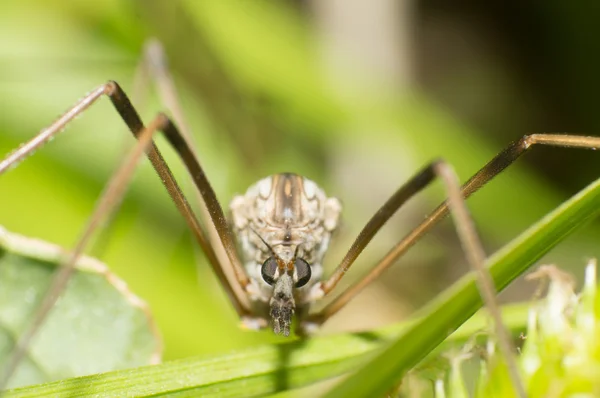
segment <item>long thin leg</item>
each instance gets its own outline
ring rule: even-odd
[[[177,129],[172,122],[164,130],[167,139],[182,160],[200,193],[209,213],[211,221],[215,228],[224,248],[236,279],[243,290],[250,282],[237,254],[233,236],[218,200],[204,172],[185,137]],[[141,125],[141,121],[126,95],[116,82],[108,82],[115,89],[109,96],[113,104],[130,129],[135,135]],[[205,237],[203,240],[207,247],[207,251],[213,256],[216,264],[214,268],[222,283],[234,294],[223,270],[227,264],[220,264]],[[152,145],[149,157],[158,173],[163,176],[159,168],[169,170],[155,145]],[[152,150],[156,152],[160,157],[161,163],[152,161]],[[245,315],[249,313],[247,309],[240,314]],[[179,189],[179,195],[183,195]],[[201,228],[197,232],[202,233]],[[238,297],[237,302],[242,300]]]
[[[521,379],[514,353],[510,340],[510,336],[505,327],[502,319],[501,312],[496,299],[496,289],[489,271],[485,266],[485,253],[462,194],[457,176],[452,167],[443,162],[439,162],[435,168],[436,173],[443,181],[448,193],[448,202],[461,243],[469,264],[476,277],[479,292],[486,306],[492,317],[496,336],[500,349],[504,356],[508,366],[509,375],[519,397],[523,398],[527,396],[524,385]]]
[[[357,241],[363,236],[372,236],[385,220],[391,216],[397,207],[426,187],[437,178],[441,179],[448,193],[449,198],[447,202],[454,218],[457,231],[468,262],[472,269],[476,274],[479,291],[493,319],[499,344],[508,364],[511,379],[520,398],[526,396],[525,390],[521,381],[511,345],[509,335],[505,329],[495,295],[496,291],[493,281],[484,263],[486,256],[465,203],[458,180],[451,166],[443,161],[439,160],[432,163],[419,172],[404,185],[386,202],[382,208],[371,220],[363,230],[368,232],[360,235]],[[321,323],[327,320],[332,314],[326,306],[322,311],[310,317],[309,322]]]
[[[210,262],[213,269],[223,285],[237,313],[241,317],[249,314],[250,308],[247,299],[243,296],[238,295],[225,275],[223,268],[231,266],[237,281],[242,289],[250,282],[237,256],[234,243],[223,213],[215,194],[197,160],[189,148],[186,141],[175,127],[170,123],[164,130],[167,137],[183,161],[208,208],[211,219],[226,251],[230,264],[224,264],[219,262],[202,229],[194,213],[156,146],[153,142],[148,152],[148,157],[175,204],[187,223]],[[144,128],[141,120],[125,94],[116,82],[109,82],[96,89],[81,100],[54,123],[0,162],[0,175],[11,167],[13,167],[30,153],[42,146],[58,133],[76,116],[80,114],[104,95],[108,96],[118,112],[134,135],[137,136]]]
[[[190,149],[195,153],[196,144],[195,146],[194,138],[178,98],[179,98],[163,47],[159,41],[155,39],[150,39],[144,44],[143,58],[136,74],[136,84],[138,92],[148,87],[152,82],[156,87],[157,93],[162,102],[163,108],[167,110],[172,116],[181,133],[190,144]],[[205,223],[203,226],[216,256],[221,263],[228,261],[226,254],[222,248],[218,234],[213,225]],[[202,216],[201,221],[210,219],[209,213],[198,191],[194,190],[195,203],[199,206]],[[225,273],[229,270],[225,268]]]
[[[178,101],[174,83],[168,68],[166,57],[160,43],[154,39],[149,39],[143,47],[143,54],[135,72],[133,86],[131,91],[130,102],[135,103],[138,111],[143,110],[150,87],[156,86],[159,97],[162,101],[162,108],[172,116],[181,133],[190,144],[195,148],[195,143]],[[104,223],[100,238],[94,247],[94,256],[98,256],[105,249],[108,244],[114,219],[112,217]],[[196,202],[202,208],[205,220],[209,218],[206,208],[203,204],[199,191],[194,190]],[[123,135],[123,157],[127,152],[128,144],[127,137]],[[206,225],[203,225],[204,234],[206,237]],[[210,235],[212,244],[216,240]],[[223,258],[219,257],[219,261],[223,262]]]
[[[8,361],[0,374],[0,392],[5,387],[25,353],[28,346],[66,286],[74,270],[77,259],[81,256],[93,233],[100,224],[104,217],[117,207],[132,176],[139,159],[144,151],[150,144],[154,132],[165,127],[169,120],[163,115],[158,115],[147,128],[140,132],[137,145],[131,150],[129,155],[110,179],[83,231],[75,247],[58,269],[46,294],[33,319],[19,339]]]
[[[562,147],[592,149],[600,149],[600,137],[582,136],[574,136],[555,134],[532,134],[512,143],[483,167],[462,186],[461,191],[464,198],[468,198],[521,156],[534,144]],[[344,258],[332,274],[321,286],[321,292],[314,293],[316,297],[327,295],[331,292],[375,234],[403,203],[426,186],[433,177],[431,169],[426,168],[398,190],[382,207],[364,227]],[[336,313],[349,301],[365,287],[374,280],[448,214],[448,203],[446,200],[427,216],[425,220],[401,240],[391,251],[387,253],[367,275],[344,292],[320,311],[317,318],[323,322]]]
[[[143,63],[147,69],[146,75],[156,84],[158,93],[162,100],[163,104],[169,112],[171,112],[176,123],[181,133],[188,141],[193,142],[193,137],[179,101],[177,91],[173,82],[173,78],[169,70],[165,53],[161,44],[155,39],[148,40],[144,47],[144,58]]]

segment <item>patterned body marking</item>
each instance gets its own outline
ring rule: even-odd
[[[337,227],[341,208],[340,202],[335,198],[328,198],[323,191],[314,182],[296,174],[282,173],[265,178],[250,187],[245,194],[234,197],[230,205],[232,216],[233,229],[238,241],[241,256],[251,282],[248,289],[249,295],[259,313],[266,315],[269,303],[271,310],[272,319],[274,302],[292,302],[286,305],[293,314],[296,302],[300,306],[305,306],[305,297],[313,286],[320,281],[323,273],[322,262],[332,234]],[[297,265],[296,259],[304,260],[311,267],[308,271],[309,280],[300,286],[293,287],[306,272]],[[281,281],[288,273],[290,281],[285,283]],[[278,261],[266,263],[271,257]],[[267,275],[272,272],[277,281]]]

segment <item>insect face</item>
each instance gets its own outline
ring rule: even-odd
[[[258,303],[263,303],[263,313],[270,318],[275,332],[288,335],[292,316],[298,306],[307,306],[306,297],[309,288],[320,281],[322,274],[322,263],[332,233],[337,226],[341,206],[336,198],[327,198],[323,191],[313,182],[296,174],[285,173],[272,176],[261,180],[249,188],[245,195],[235,197],[231,204],[233,224],[246,270],[253,286],[249,298]]]

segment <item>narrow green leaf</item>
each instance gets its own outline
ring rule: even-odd
[[[276,345],[267,345],[249,348],[228,354],[173,361],[155,366],[149,366],[71,379],[8,391],[2,397],[32,397],[42,396],[65,397],[94,395],[100,397],[145,396],[164,394],[210,397],[247,397],[266,394],[307,385],[343,374],[353,369],[370,353],[411,325],[415,321],[409,321],[379,330],[360,333],[347,333],[288,342]],[[507,306],[503,311],[509,328],[515,336],[526,328],[528,304]],[[476,315],[454,333],[447,343],[457,344],[471,338],[476,332],[486,328],[487,320],[485,315]]]
[[[438,297],[421,311],[422,318],[405,331],[379,355],[364,365],[355,373],[328,393],[326,397],[357,397],[382,396],[388,389],[401,380],[404,375],[483,305],[476,284],[474,275],[469,273]],[[502,290],[512,281],[524,272],[539,258],[576,229],[600,213],[600,178],[553,211],[486,261],[498,290]]]
[[[27,350],[24,358],[8,385],[15,387],[158,362],[160,358],[161,343],[146,305],[129,291],[124,283],[108,270],[102,262],[83,256],[77,264],[68,286]],[[19,337],[28,326],[29,322],[47,291],[60,260],[66,253],[56,245],[10,233],[0,227],[0,365],[6,364]]]

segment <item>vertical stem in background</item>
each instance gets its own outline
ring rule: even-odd
[[[361,96],[372,95],[372,100],[381,100],[382,95],[388,94],[394,97],[406,90],[412,78],[411,33],[412,1],[384,0],[332,0],[326,1],[312,0],[312,6],[317,16],[317,25],[322,37],[324,62],[333,83],[342,95],[355,92]]]

